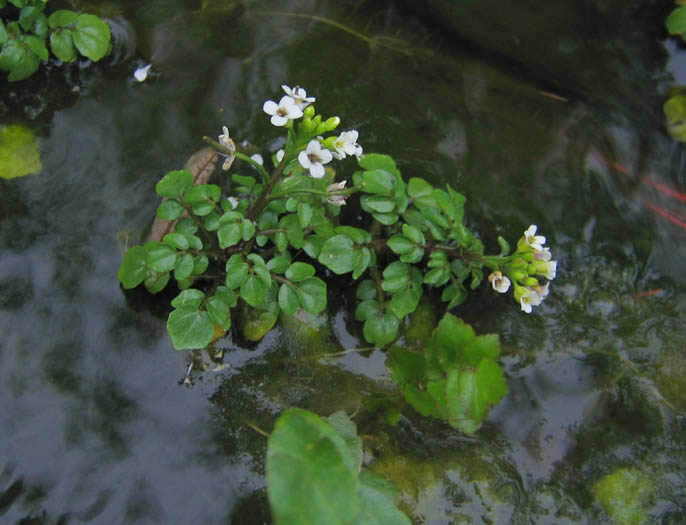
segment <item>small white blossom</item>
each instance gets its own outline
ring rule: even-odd
[[[291,88],[283,84],[281,87],[287,95],[294,99],[296,105],[301,109],[303,109],[316,100],[315,97],[307,97],[305,89],[298,86]]]
[[[298,159],[302,167],[308,170],[313,178],[321,178],[324,176],[325,172],[324,164],[329,163],[332,159],[332,153],[326,149],[322,149],[321,144],[316,140],[311,140],[308,144],[306,150],[299,152]]]
[[[282,161],[285,154],[284,150],[283,149],[279,149],[276,153],[276,159],[279,163]]]
[[[542,300],[546,298],[548,296],[549,292],[549,288],[550,282],[546,281],[547,282],[543,285],[539,285],[535,287],[534,288],[536,292],[541,298]]]
[[[509,278],[505,276],[499,271],[495,271],[488,276],[488,279],[492,286],[495,291],[499,293],[506,293],[509,289],[511,282]]]
[[[544,247],[540,250],[535,252],[533,257],[537,260],[550,261],[551,259],[551,253],[550,248],[546,247]]]
[[[238,199],[234,197],[231,196],[227,198],[232,207],[232,209],[236,209],[238,205]]]
[[[336,194],[331,194],[331,193],[343,190],[345,187],[347,181],[345,180],[338,183],[335,183],[328,186],[326,191],[327,193],[327,202],[335,206],[341,206],[346,204],[346,195]]]
[[[363,151],[361,146],[357,143],[358,133],[355,129],[350,131],[342,132],[333,144],[334,150],[333,155],[336,159],[340,160],[344,158],[348,155],[350,156],[354,155],[359,158],[362,154]]]
[[[556,275],[557,261],[554,260],[550,261],[545,261],[541,260],[534,263],[536,268],[536,273],[545,277],[546,279],[551,280],[555,279]]]
[[[537,251],[542,251],[543,245],[546,241],[546,238],[543,236],[536,236],[537,226],[535,225],[531,225],[524,233],[525,240],[526,244],[532,248]]]
[[[520,302],[521,310],[527,313],[532,313],[532,307],[540,305],[543,299],[539,293],[535,290],[531,288],[527,288],[525,293],[520,297]]]
[[[249,157],[260,165],[263,165],[263,156],[258,153],[251,155],[251,157]]]
[[[151,68],[151,64],[148,64],[148,65],[140,67],[135,70],[133,74],[135,79],[139,82],[143,82],[147,79],[149,71]]]
[[[271,100],[266,101],[263,106],[263,111],[271,116],[271,123],[276,126],[285,126],[290,120],[299,118],[303,116],[303,112],[292,97],[285,95],[278,104]]]

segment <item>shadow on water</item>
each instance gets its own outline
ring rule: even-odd
[[[341,408],[354,415],[367,449],[365,462],[401,487],[404,507],[419,523],[596,523],[609,517],[597,498],[599,482],[625,472],[637,473],[653,487],[636,515],[655,522],[680,523],[686,515],[683,472],[686,466],[684,319],[684,228],[673,218],[686,217],[680,151],[664,130],[661,107],[673,75],[671,65],[684,51],[661,44],[663,8],[632,2],[550,2],[539,12],[528,2],[495,18],[483,15],[490,2],[461,2],[455,19],[442,2],[279,1],[98,2],[95,11],[114,21],[117,42],[111,63],[50,66],[27,84],[2,86],[1,124],[23,122],[38,135],[43,168],[40,174],[0,182],[0,440],[0,521],[11,523],[262,523],[269,520],[263,478],[266,432],[283,409],[296,405],[324,415]],[[144,239],[157,206],[153,186],[166,171],[180,167],[202,144],[199,138],[229,126],[233,137],[276,150],[275,133],[259,108],[285,84],[306,86],[323,114],[339,113],[346,128],[358,129],[365,150],[393,154],[405,177],[421,176],[437,184],[448,183],[468,196],[468,219],[493,251],[498,234],[514,240],[532,222],[546,234],[559,265],[551,297],[529,317],[510,300],[481,289],[457,312],[482,333],[500,333],[510,393],[475,437],[465,437],[444,424],[408,412],[392,427],[364,403],[395,393],[380,351],[344,352],[364,345],[349,297],[332,292],[329,317],[282,323],[259,344],[247,344],[232,334],[216,342],[213,356],[174,353],[166,334],[164,302],[120,291],[115,275],[125,248]],[[427,326],[406,331],[405,343],[422,348]],[[132,79],[133,69],[152,61],[151,77],[143,84]],[[426,302],[426,326],[440,315],[440,305]],[[192,387],[178,384],[193,359]],[[316,17],[343,23],[358,35]]]

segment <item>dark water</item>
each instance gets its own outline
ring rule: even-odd
[[[126,246],[143,238],[157,206],[153,185],[167,170],[179,168],[202,144],[201,135],[215,135],[227,124],[233,137],[275,150],[278,135],[261,110],[264,99],[280,97],[280,84],[305,86],[322,114],[340,114],[345,129],[357,128],[365,150],[393,154],[404,174],[451,185],[467,195],[469,219],[494,253],[498,234],[514,240],[533,222],[546,235],[559,267],[550,298],[529,317],[511,300],[482,291],[457,311],[480,331],[500,333],[510,393],[475,437],[463,437],[445,425],[411,414],[394,428],[368,417],[357,421],[361,434],[368,435],[376,469],[397,482],[417,523],[595,523],[609,520],[592,487],[620,469],[638,473],[651,487],[639,522],[683,523],[686,519],[686,425],[684,260],[686,233],[674,218],[686,218],[686,204],[666,192],[686,191],[681,149],[664,131],[661,109],[668,88],[682,78],[683,51],[671,41],[666,47],[657,4],[651,17],[625,6],[620,25],[607,21],[618,14],[598,2],[579,12],[560,0],[549,25],[565,38],[541,30],[540,45],[570,57],[592,40],[596,50],[564,74],[544,68],[526,47],[520,19],[497,20],[497,29],[524,43],[505,47],[492,38],[459,37],[424,8],[407,11],[397,2],[322,2],[298,0],[242,6],[232,1],[184,2],[150,0],[95,5],[112,21],[119,39],[113,61],[82,69],[55,70],[31,84],[40,97],[33,101],[17,84],[0,88],[8,107],[2,121],[30,126],[40,138],[42,173],[0,182],[0,517],[2,523],[261,523],[267,519],[262,468],[266,441],[253,427],[270,430],[276,415],[287,406],[299,405],[324,415],[341,408],[353,414],[367,394],[390,388],[382,353],[323,356],[364,345],[349,301],[334,292],[329,317],[280,326],[257,345],[242,345],[229,336],[217,342],[223,356],[196,355],[192,387],[179,385],[192,356],[174,351],[166,333],[164,303],[121,291],[115,276]],[[313,18],[286,16],[282,12],[328,17],[360,32],[357,36]],[[143,85],[132,80],[134,68],[152,60],[152,75]]]

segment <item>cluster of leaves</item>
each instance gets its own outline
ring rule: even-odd
[[[83,14],[68,10],[57,10],[48,16],[45,12],[47,0],[0,0],[0,9],[7,7],[2,14],[7,10],[13,9],[19,12],[10,17],[0,18],[0,68],[8,73],[8,81],[17,81],[27,78],[37,70],[41,61],[47,62],[49,58],[48,44],[55,57],[64,62],[71,62],[76,60],[79,54],[96,62],[109,53],[111,46],[111,37],[109,25],[95,15]]]
[[[334,525],[345,525],[379,523],[390,525],[410,525],[410,519],[395,506],[400,494],[391,482],[381,476],[362,468],[362,440],[357,435],[355,425],[344,412],[337,412],[324,419],[302,409],[290,408],[280,416],[269,438],[266,470],[268,496],[272,510],[273,519],[276,524],[299,524],[304,525],[324,523]]]
[[[475,433],[485,419],[491,406],[497,404],[508,391],[502,369],[497,362],[500,351],[498,336],[494,334],[476,336],[471,326],[447,313],[439,323],[423,353],[412,352],[396,345],[389,350],[387,364],[395,381],[401,388],[405,398],[420,414],[445,420],[452,426],[465,433]]]

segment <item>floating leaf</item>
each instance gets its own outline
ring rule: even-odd
[[[144,280],[147,273],[146,261],[147,255],[147,251],[141,246],[132,246],[126,253],[117,273],[117,277],[125,289],[130,289],[136,287]]]
[[[75,46],[81,54],[94,61],[98,61],[102,58],[109,52],[111,36],[109,26],[102,20],[95,15],[85,14],[79,14],[74,23],[73,38]]]
[[[18,125],[12,125],[0,128],[0,177],[8,179],[39,173],[42,168],[37,142],[35,136],[28,128]]]
[[[209,314],[205,311],[198,310],[197,306],[185,305],[172,311],[169,316],[167,324],[167,328],[175,350],[198,349],[204,348],[211,342],[214,332],[214,326]]]

